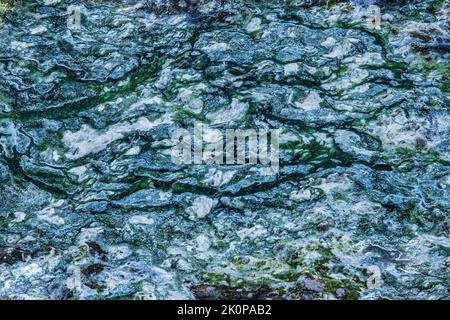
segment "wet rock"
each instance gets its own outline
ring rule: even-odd
[[[12,247],[0,247],[0,263],[3,264],[7,264],[12,265],[20,261],[26,261],[27,257],[29,257],[31,253],[28,250],[20,248]]]
[[[338,288],[336,291],[336,297],[340,299],[344,299],[346,296],[346,290],[342,288]]]
[[[302,289],[307,291],[311,291],[317,293],[322,293],[324,289],[324,284],[316,280],[310,278],[306,276],[301,276],[297,281],[297,286]]]
[[[217,200],[215,200],[205,196],[200,196],[193,201],[192,206],[191,206],[186,209],[186,213],[193,219],[198,218],[202,218],[206,217],[217,203]]]
[[[73,293],[66,287],[62,284],[57,282],[53,283],[52,283],[46,288],[49,293],[52,299],[57,300],[61,300],[70,299],[73,295]]]
[[[266,288],[262,287],[258,289],[254,290],[241,289],[237,288],[232,288],[224,286],[214,286],[200,285],[192,288],[193,291],[197,298],[201,300],[245,300],[266,299],[271,297],[275,297],[280,294],[269,289],[271,288]]]
[[[80,1],[81,26],[67,25],[67,2],[54,0],[29,1],[1,8],[0,91],[0,279],[9,285],[0,288],[0,297],[24,299],[220,299],[444,299],[448,297],[448,209],[450,205],[448,75],[448,25],[444,4],[438,1],[304,1],[301,7],[298,1]],[[223,132],[229,129],[280,129],[280,158],[278,170],[263,164],[174,164],[171,157],[173,131],[184,128],[191,134],[197,121]],[[380,290],[367,290],[365,270],[384,272]],[[210,146],[216,135],[206,134]],[[381,7],[380,17],[372,5]]]

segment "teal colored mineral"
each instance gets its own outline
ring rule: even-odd
[[[449,2],[428,0],[406,1],[264,1],[230,0],[8,1],[0,0],[0,299],[450,299],[450,109],[449,88],[450,62]],[[242,157],[220,163],[228,154],[224,136],[245,129],[248,138],[231,140],[231,153],[242,151]],[[262,144],[270,145],[264,158]],[[253,142],[260,144],[252,153]]]

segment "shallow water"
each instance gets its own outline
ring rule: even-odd
[[[189,6],[177,1],[48,1],[32,1],[1,7],[0,48],[0,298],[104,299],[245,298],[320,299],[449,299],[450,206],[449,8],[448,1],[379,1],[380,15],[365,2],[311,1],[309,6],[293,2],[201,1]],[[267,175],[267,168],[261,165],[175,165],[170,158],[172,132],[180,128],[192,129],[197,120],[219,128],[280,128],[280,167],[277,175]],[[68,5],[80,5],[81,25],[68,25]]]

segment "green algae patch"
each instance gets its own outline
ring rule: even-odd
[[[324,291],[326,293],[336,294],[339,289],[344,289],[345,291],[344,296],[346,300],[358,300],[360,296],[363,286],[354,282],[350,280],[339,280],[328,278],[322,278],[321,281],[325,284]]]
[[[10,1],[0,0],[0,27],[3,23],[3,18],[6,13],[10,8],[12,3],[12,1]]]

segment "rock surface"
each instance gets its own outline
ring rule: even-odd
[[[0,298],[89,299],[196,299],[379,299],[449,299],[450,152],[449,55],[448,1],[377,1],[381,15],[373,14],[372,1],[310,1],[308,5],[298,5],[298,1],[31,1],[1,1],[0,10],[0,271]],[[213,123],[216,128],[281,128],[280,170],[275,176],[265,175],[261,165],[174,165],[170,159],[171,133],[178,128],[190,129],[197,120]],[[77,9],[68,11],[69,5],[79,5],[81,24],[67,23]]]

